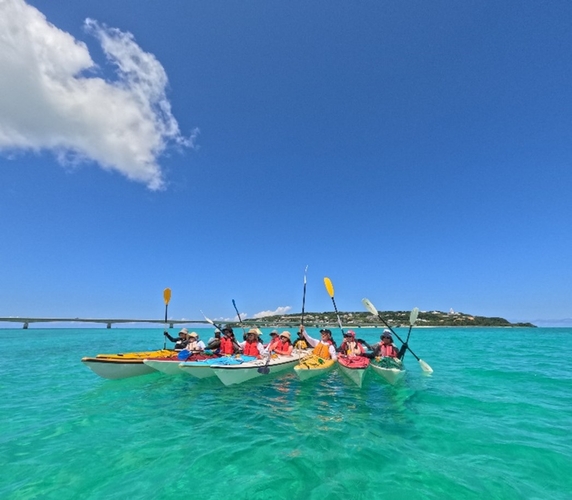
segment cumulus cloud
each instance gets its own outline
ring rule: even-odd
[[[49,23],[41,12],[21,0],[0,0],[0,131],[0,150],[5,154],[21,151],[51,150],[61,162],[93,161],[104,169],[116,171],[132,180],[144,183],[152,190],[163,189],[165,182],[158,159],[169,145],[192,147],[197,130],[188,138],[182,136],[165,93],[168,81],[164,68],[153,55],[145,52],[137,45],[132,35],[88,19],[84,22],[86,31],[98,40],[116,77],[111,81],[96,75],[97,69],[85,44]]]
[[[284,306],[282,307],[278,307],[276,310],[272,311],[264,311],[254,314],[253,317],[255,319],[260,319],[266,317],[286,314],[287,312],[291,310],[291,306]]]

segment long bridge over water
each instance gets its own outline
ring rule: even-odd
[[[28,329],[30,324],[39,323],[86,323],[105,324],[108,329],[115,324],[144,324],[169,325],[169,328],[174,328],[174,325],[194,325],[198,324],[213,325],[210,321],[202,320],[166,319],[133,319],[117,318],[113,319],[95,318],[40,318],[8,317],[4,318],[0,317],[0,323],[16,323],[21,324],[24,329]],[[284,319],[282,320],[266,321],[262,319],[260,320],[254,320],[250,319],[243,321],[242,326],[246,328],[258,326],[266,327],[270,326],[275,327],[294,328],[298,326],[300,322]],[[382,325],[370,324],[352,324],[343,325],[346,328],[377,328]],[[305,323],[309,327],[316,327],[339,328],[338,323],[329,323],[311,324]],[[224,324],[228,324],[234,327],[240,327],[241,324],[235,321],[219,321],[215,322],[218,328],[218,323]]]

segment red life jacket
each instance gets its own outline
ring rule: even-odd
[[[273,349],[279,354],[287,355],[291,353],[291,346],[290,342],[280,340],[274,344]]]
[[[395,346],[391,344],[387,345],[381,344],[380,347],[379,355],[383,357],[396,357],[398,356],[398,352]]]
[[[246,342],[242,350],[243,350],[243,354],[247,356],[254,356],[256,357],[260,355],[258,348],[258,341],[254,342]]]
[[[220,350],[221,354],[225,355],[229,355],[234,353],[234,348],[232,339],[226,337],[222,337],[220,343]]]

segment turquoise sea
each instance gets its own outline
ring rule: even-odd
[[[572,328],[505,329],[501,328],[413,329],[410,347],[435,370],[431,376],[424,375],[415,359],[409,353],[404,360],[409,371],[400,385],[392,388],[369,372],[361,390],[336,370],[320,379],[300,382],[292,372],[226,388],[217,379],[197,380],[185,374],[171,377],[159,373],[112,382],[98,377],[80,362],[82,356],[163,348],[162,329],[39,329],[0,329],[2,352],[0,387],[0,499],[168,499],[172,498],[303,499],[572,499],[572,372],[568,355],[572,350]],[[379,331],[358,328],[358,337],[371,341],[379,337]],[[197,330],[207,339],[211,330]]]

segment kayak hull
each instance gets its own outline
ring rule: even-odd
[[[94,358],[84,357],[81,361],[96,374],[103,378],[114,380],[156,373],[156,370],[150,366],[144,364],[143,360],[137,359],[132,359]]]
[[[159,358],[152,358],[143,360],[145,364],[164,374],[171,375],[182,375],[183,373],[180,367],[181,360],[177,356],[163,359]],[[186,361],[198,361],[218,358],[218,356],[209,356],[201,354],[195,354]]]
[[[392,358],[383,358],[379,361],[374,361],[370,363],[371,369],[381,378],[391,385],[397,384],[405,375],[406,371],[402,366],[401,362],[393,360]]]
[[[269,360],[267,365],[267,359],[258,359],[237,365],[213,365],[212,369],[216,375],[224,385],[228,386],[238,384],[260,377],[266,376],[267,374],[259,372],[259,369],[267,367],[269,372],[268,374],[273,374],[285,371],[294,367],[299,362],[298,357],[277,355]]]
[[[223,356],[223,357],[201,360],[202,361],[181,362],[179,365],[179,369],[188,374],[196,378],[202,379],[215,377],[216,375],[212,368],[214,364],[223,365],[236,365],[240,364],[246,360],[250,361],[257,358],[251,357],[247,357]]]
[[[303,381],[328,373],[334,366],[336,362],[331,359],[326,360],[313,355],[310,355],[300,361],[294,368],[294,370],[299,379]]]
[[[340,371],[359,387],[362,387],[365,374],[370,363],[370,359],[360,356],[354,357],[350,357],[343,355],[338,356],[338,364]]]
[[[148,357],[165,358],[174,355],[175,351],[164,349],[162,350],[137,352],[108,354],[99,354],[95,357],[84,357],[81,361],[90,369],[95,373],[103,378],[110,379],[120,379],[150,374],[156,372],[155,369],[144,364],[143,360]]]

